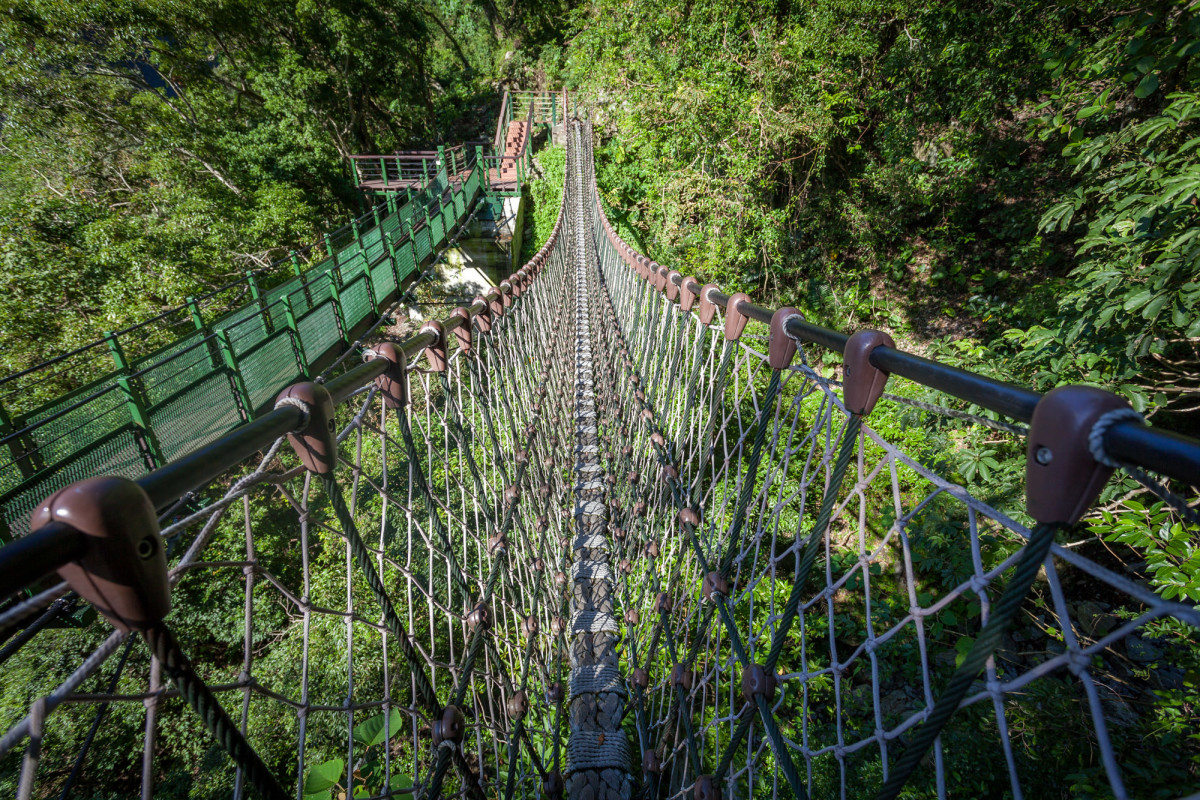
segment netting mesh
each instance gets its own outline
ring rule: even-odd
[[[1051,545],[1014,498],[987,504],[912,455],[928,429],[895,412],[887,398],[867,417],[847,413],[837,381],[800,344],[789,367],[772,369],[769,340],[755,325],[729,335],[719,309],[707,323],[643,281],[605,220],[595,189],[587,125],[572,126],[560,223],[533,265],[537,278],[473,303],[468,323],[407,359],[407,405],[388,406],[395,390],[369,382],[336,410],[338,465],[328,476],[307,472],[284,439],[163,516],[175,607],[161,629],[130,637],[101,623],[42,632],[34,647],[4,647],[0,786],[19,797],[96,794],[373,797],[418,796],[736,798],[894,796],[899,780],[908,796],[1149,796],[1154,783],[1140,759],[1149,704],[1168,694],[1177,655],[1193,642],[1200,612],[1163,598],[1063,539]],[[1038,540],[1049,545],[1016,615],[965,685],[961,704],[926,755],[917,743],[962,663],[969,663]],[[61,585],[2,614],[0,631],[64,596]],[[284,346],[270,336],[238,352],[251,375],[255,348]],[[254,397],[268,397],[266,377],[252,381]],[[334,301],[324,293],[307,320]],[[330,317],[320,335],[339,335]]]

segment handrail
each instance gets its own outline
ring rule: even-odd
[[[1043,395],[1031,389],[997,380],[895,348],[880,345],[871,351],[869,361],[877,369],[905,377],[914,382],[1028,424]],[[1103,441],[1104,451],[1122,462],[1144,468],[1195,486],[1200,486],[1200,442],[1187,436],[1155,428],[1134,420],[1117,421],[1106,429]],[[694,278],[662,266],[627,245],[610,224],[598,196],[597,207],[610,243],[626,253],[626,262],[637,261],[646,271],[645,279],[653,286],[656,279],[666,281],[729,312],[731,297],[714,287],[707,288]],[[784,328],[788,336],[844,354],[849,335],[807,322],[798,315],[785,319]],[[737,313],[770,325],[774,311],[740,298],[733,307]]]
[[[212,442],[136,479],[155,507],[161,511],[188,494],[201,489],[254,454],[267,448],[280,437],[300,429],[306,420],[303,412],[293,405],[282,405],[225,433]],[[62,523],[53,522],[0,549],[0,599],[6,598],[40,581],[63,565],[80,558],[80,548],[85,548],[81,534]],[[466,315],[453,314],[441,321],[443,343],[450,340],[449,334],[470,322],[490,308],[493,301],[501,301],[505,305],[518,301],[542,269],[563,225],[565,199],[558,220],[546,243],[523,267],[465,307]],[[356,366],[324,384],[335,405],[343,404],[385,372],[392,362],[378,358]],[[407,361],[438,342],[438,335],[426,327],[397,344]],[[507,303],[501,300],[506,294],[512,297]]]

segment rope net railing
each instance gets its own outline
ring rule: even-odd
[[[985,502],[913,453],[925,430],[878,426],[905,397],[876,361],[930,370],[876,331],[846,337],[811,326],[792,308],[771,313],[660,267],[626,246],[606,218],[595,183],[590,125],[570,122],[562,206],[548,242],[511,280],[399,343],[370,337],[362,365],[342,356],[319,381],[293,383],[256,418],[139,478],[91,478],[38,501],[28,535],[0,550],[0,588],[22,594],[0,609],[0,789],[20,798],[89,796],[697,798],[1150,796],[1158,782],[1139,758],[1147,726],[1169,711],[1200,624],[1194,605],[1167,600],[1079,543],[1072,530],[1120,461],[1147,481],[1161,443],[1124,404],[1097,390],[1069,387],[1041,396],[948,373],[959,397],[991,397],[1013,423],[922,402],[918,412],[1029,439],[1028,498]],[[63,629],[43,624],[64,609],[93,606],[105,619]],[[844,353],[839,380],[813,357],[818,344]],[[1169,750],[1185,774],[1198,746],[1184,737]],[[1179,461],[1184,471],[1196,444],[1175,436]],[[1129,442],[1148,442],[1145,458],[1129,459]],[[1186,514],[1196,503],[1159,487]]]
[[[572,523],[558,503],[571,492],[563,465],[571,441],[551,436],[552,420],[568,414],[569,365],[549,357],[557,336],[543,321],[569,313],[564,238],[556,230],[544,249],[509,281],[403,342],[371,343],[365,362],[321,383],[295,383],[264,416],[136,482],[118,477],[84,481],[43,501],[24,540],[46,550],[68,538],[62,576],[34,586],[34,597],[5,609],[0,625],[4,674],[0,785],[11,796],[259,796],[282,797],[529,796],[564,768],[564,614],[557,604],[567,565],[553,556]],[[79,591],[112,622],[9,637]],[[208,470],[217,480],[175,501]],[[13,585],[12,562],[4,563],[5,587]]]
[[[1051,476],[1030,491],[1029,508],[994,509],[883,437],[868,421],[888,376],[869,362],[870,348],[893,345],[887,336],[866,332],[847,342],[844,384],[814,368],[810,344],[791,332],[806,323],[794,308],[774,312],[768,330],[748,326],[741,295],[716,304],[714,288],[655,265],[622,242],[593,194],[606,346],[620,368],[607,386],[616,431],[627,431],[609,525],[618,540],[613,590],[625,608],[620,664],[630,679],[630,728],[646,794],[655,797],[864,797],[1059,796],[1090,786],[1116,797],[1146,796],[1159,779],[1128,763],[1144,741],[1138,718],[1184,676],[1186,647],[1194,646],[1200,615],[1191,603],[1169,602],[1119,569],[1084,557],[1062,535],[1092,501],[1111,470],[1092,459],[1109,425],[1139,417],[1117,400],[1073,446],[1084,454],[1074,481]],[[1033,462],[1069,458],[1072,413],[1094,401],[1096,389],[1042,399],[1030,441],[1059,425],[1056,449],[1030,444]],[[922,409],[1020,434],[1023,428],[921,403]],[[1174,497],[1184,513],[1196,504]]]
[[[38,366],[0,379],[0,542],[24,535],[31,507],[49,492],[93,474],[118,474],[133,477],[168,462],[259,415],[287,382],[317,375],[395,305],[415,278],[449,245],[476,210],[483,187],[482,172],[473,166],[467,177],[451,175],[446,164],[432,170],[409,197],[388,196],[370,211],[319,242],[178,308]]]

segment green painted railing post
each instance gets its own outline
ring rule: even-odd
[[[264,333],[268,335],[273,331],[274,327],[270,315],[269,309],[264,296],[259,287],[253,271],[247,270],[245,274],[248,284],[252,299],[258,305],[264,328]]]
[[[198,302],[194,297],[187,297],[186,302],[197,330],[205,337],[209,355],[214,371],[224,370],[228,377],[232,394],[243,421],[250,421],[252,414],[252,409],[249,394],[246,388],[235,353],[226,330],[215,330],[210,328],[203,319]]]
[[[152,427],[150,417],[147,410],[148,404],[139,380],[133,376],[130,365],[115,333],[107,330],[104,335],[117,371],[117,384],[123,394],[135,431],[135,440],[148,469],[154,469],[166,463],[166,459],[158,438]]]
[[[281,298],[284,307],[287,326],[297,364],[301,373],[306,380],[311,377],[308,361],[300,335],[297,318],[289,295],[285,293]]]
[[[481,185],[486,193],[488,189],[488,172],[485,166],[482,146],[478,145],[476,147],[476,169],[481,170]]]
[[[393,235],[386,231],[383,235],[384,243],[388,251],[393,275],[395,288],[398,294],[402,280],[399,272],[398,259]]]
[[[44,460],[40,457],[39,449],[30,436],[26,435],[20,435],[10,440],[8,446],[13,459],[23,477],[28,478],[33,476],[45,467]],[[0,436],[7,438],[16,431],[16,425],[0,402]]]
[[[555,127],[557,124],[557,94],[553,93],[551,96],[551,128]]]
[[[386,159],[382,157],[379,160],[383,185],[385,189],[389,186],[389,178]]]
[[[428,166],[428,161],[426,158],[422,157],[421,161],[422,167],[423,182],[427,185],[429,181]]]
[[[205,338],[205,345],[208,352],[211,365],[214,370],[220,369],[221,361],[217,346],[209,337],[210,332],[202,317],[198,303],[195,298],[188,296],[185,301],[190,312],[195,328]]]
[[[450,153],[450,168],[448,174],[451,177],[457,174],[457,161],[454,149]]]
[[[409,244],[414,270],[419,270],[421,262],[420,256],[415,244],[415,231],[413,221],[410,219],[405,221],[407,228],[407,240]]]
[[[297,252],[293,250],[290,253],[290,257],[293,273],[297,277],[302,288],[306,303],[310,309],[312,306],[312,296],[307,284],[306,276],[300,265]]]
[[[391,216],[397,214],[397,208],[395,195],[389,192],[385,196],[385,202],[387,203],[388,215]]]
[[[429,206],[425,204],[423,211],[426,224],[425,228],[427,232],[431,256],[436,251],[437,247],[437,243],[434,238],[431,216],[429,212]]]
[[[335,319],[343,343],[349,344],[349,333],[350,329],[341,300],[340,287],[342,280],[340,265],[336,254],[332,248],[331,237],[327,234],[323,236],[326,249],[332,261],[332,265],[327,273],[329,281]]]
[[[364,254],[362,261],[362,272],[371,306],[371,315],[372,319],[380,312],[379,304],[372,278],[371,268]]]
[[[435,163],[435,174],[446,166],[445,150],[444,145],[439,145],[436,147],[437,159]]]

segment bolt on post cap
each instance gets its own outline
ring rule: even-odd
[[[743,698],[748,702],[753,702],[755,697],[761,695],[769,701],[775,699],[777,684],[777,678],[775,674],[759,664],[751,664],[742,672],[741,686]]]
[[[324,386],[313,382],[303,382],[287,387],[277,398],[275,406],[290,405],[302,407],[307,413],[307,425],[301,430],[288,434],[289,442],[304,466],[308,471],[321,475],[332,473],[336,465],[337,457],[336,433],[332,398]]]
[[[455,705],[449,705],[444,708],[441,718],[432,722],[432,734],[435,744],[447,742],[461,743],[465,735],[465,720],[460,710]]]
[[[1084,386],[1063,386],[1050,391],[1039,401],[1032,415],[1027,442],[1026,479],[1028,513],[1039,522],[1073,524],[1085,513],[1113,472],[1113,467],[1097,461],[1089,442],[1099,420],[1107,415],[1135,417],[1134,412],[1124,398],[1097,388]]]
[[[58,575],[121,631],[143,630],[157,625],[170,610],[171,604],[165,553],[153,504],[142,488],[128,478],[111,476],[91,478],[69,485],[42,501],[31,513],[30,528],[35,531],[55,522],[69,526],[84,536],[87,546],[81,559],[58,568]]]

